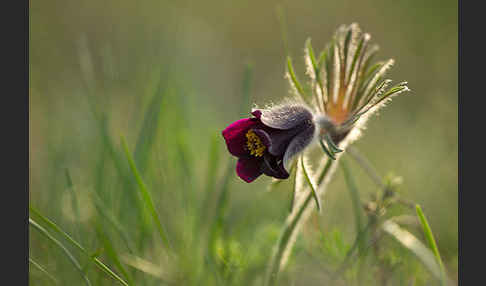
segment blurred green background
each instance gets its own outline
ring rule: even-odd
[[[220,133],[229,123],[243,116],[241,102],[245,66],[252,64],[250,100],[259,105],[278,101],[289,94],[289,86],[284,77],[286,56],[277,12],[277,4],[285,11],[289,53],[300,78],[304,79],[303,43],[310,36],[315,50],[322,50],[339,25],[357,22],[381,48],[376,60],[394,58],[396,63],[387,76],[395,81],[408,81],[411,92],[396,98],[369,121],[363,137],[354,144],[373,164],[381,175],[394,174],[403,178],[400,196],[421,205],[428,218],[450,277],[457,278],[458,232],[458,72],[458,22],[456,1],[421,0],[401,1],[309,1],[58,1],[30,1],[30,203],[93,252],[99,251],[109,265],[114,265],[114,258],[107,253],[102,237],[108,237],[118,254],[127,253],[164,266],[164,273],[184,273],[179,275],[166,274],[180,285],[199,285],[203,262],[205,243],[197,244],[216,221],[223,249],[243,259],[233,258],[247,277],[259,277],[287,213],[291,185],[283,185],[273,192],[266,192],[270,178],[262,177],[249,186],[231,172],[228,183],[228,198],[222,218],[212,215],[228,164],[234,164]],[[323,212],[304,228],[297,246],[307,251],[295,250],[284,284],[319,285],[319,263],[305,253],[317,251],[313,243],[317,234],[325,236],[338,230],[348,245],[352,242],[354,228],[352,207],[342,172],[339,168],[325,197]],[[123,135],[152,196],[158,213],[177,254],[177,263],[162,255],[161,242],[154,233],[151,221],[141,207],[120,141]],[[62,254],[35,232],[30,233],[30,256],[43,265],[61,283],[83,283]],[[376,188],[363,171],[349,159],[362,200],[366,201]],[[160,279],[125,265],[137,285],[159,285]],[[110,285],[116,283],[89,269],[93,285]],[[50,284],[43,275],[34,269],[30,275],[32,285]],[[170,272],[172,263],[185,270]]]

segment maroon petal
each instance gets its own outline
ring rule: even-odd
[[[259,119],[260,119],[261,115],[262,115],[262,111],[258,109],[254,110],[251,112],[252,115]]]
[[[254,180],[262,174],[263,172],[261,169],[262,162],[261,158],[249,158],[243,157],[238,159],[237,165],[236,167],[236,171],[239,177],[248,183],[252,182]]]
[[[226,142],[227,147],[229,152],[233,155],[239,157],[240,157],[249,153],[245,148],[247,139],[245,135],[248,130],[259,123],[257,119],[253,118],[246,118],[235,121],[231,124],[225,129],[221,132]]]

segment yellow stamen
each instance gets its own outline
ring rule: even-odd
[[[249,130],[246,134],[247,139],[247,143],[246,143],[251,155],[253,155],[259,157],[263,156],[264,151],[266,147],[262,142],[260,138],[255,134],[253,130]]]

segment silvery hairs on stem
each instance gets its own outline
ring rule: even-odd
[[[378,50],[377,45],[370,45],[370,35],[362,32],[357,23],[348,26],[344,25],[339,27],[331,41],[317,57],[314,51],[309,38],[306,42],[304,51],[305,55],[306,73],[308,80],[305,86],[301,84],[294,71],[291,58],[287,56],[287,70],[286,77],[290,82],[292,97],[284,105],[289,103],[305,105],[313,113],[313,123],[316,127],[315,139],[329,158],[320,160],[320,164],[314,172],[310,166],[310,160],[306,150],[302,150],[290,168],[295,170],[294,192],[290,213],[287,218],[278,242],[274,249],[274,253],[267,277],[267,284],[274,284],[279,271],[286,263],[289,254],[300,228],[309,216],[314,206],[319,210],[321,206],[320,199],[324,194],[335,170],[341,152],[352,142],[359,137],[369,117],[382,107],[393,97],[401,93],[409,90],[406,82],[401,82],[390,87],[391,80],[384,78],[386,72],[394,63],[393,59],[371,63]],[[312,197],[316,203],[312,204]]]

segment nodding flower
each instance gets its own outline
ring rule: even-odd
[[[268,109],[256,109],[252,111],[253,117],[238,120],[229,125],[222,133],[227,145],[228,151],[238,158],[236,169],[238,176],[247,182],[251,182],[263,174],[280,179],[285,179],[289,177],[289,169],[288,162],[293,156],[301,151],[310,144],[315,137],[316,131],[312,112],[306,107],[302,105],[283,105]]]
[[[369,116],[380,108],[394,96],[409,90],[405,81],[389,87],[391,80],[383,79],[386,72],[394,63],[393,59],[371,65],[371,60],[378,50],[378,46],[369,46],[370,35],[361,31],[358,25],[354,24],[339,27],[329,45],[316,58],[309,38],[305,43],[305,61],[310,82],[308,88],[304,89],[294,73],[291,60],[287,58],[287,76],[293,91],[293,97],[284,104],[265,109],[256,109],[252,111],[253,117],[238,120],[229,125],[222,133],[230,153],[238,158],[236,169],[238,175],[247,182],[251,182],[263,174],[279,179],[289,178],[289,160],[306,148],[316,139],[330,159],[336,159],[335,154],[341,152],[351,141],[356,139]]]

